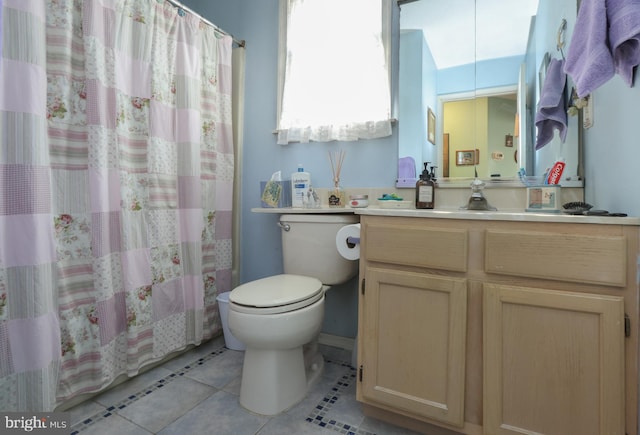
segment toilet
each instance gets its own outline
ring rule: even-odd
[[[228,322],[231,333],[246,346],[244,358],[240,395],[240,404],[249,411],[263,415],[275,415],[293,406],[305,397],[309,389],[321,376],[324,366],[323,356],[317,351],[317,339],[324,319],[324,298],[329,286],[344,283],[356,275],[358,271],[358,262],[344,259],[336,250],[336,233],[344,226],[359,222],[359,217],[351,214],[291,214],[281,216],[279,223],[282,235],[284,274],[272,276],[245,283],[232,290],[229,296]]]

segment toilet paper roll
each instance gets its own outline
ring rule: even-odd
[[[360,243],[354,244],[348,243],[347,240],[350,237],[360,238],[360,224],[355,224],[347,225],[339,229],[336,235],[336,246],[339,253],[342,257],[348,260],[358,260],[360,257]]]

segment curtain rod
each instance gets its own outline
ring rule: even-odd
[[[238,40],[234,38],[231,34],[221,29],[210,21],[186,6],[176,0],[165,0],[168,2],[178,8],[190,13],[194,15],[207,24],[213,27],[217,31],[225,35],[230,36],[237,45],[244,48],[246,44],[245,40]]]

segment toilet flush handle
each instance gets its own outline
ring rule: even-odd
[[[285,223],[278,222],[278,226],[282,227],[280,228],[287,232],[291,229],[289,224]]]

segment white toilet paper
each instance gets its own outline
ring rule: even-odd
[[[347,225],[339,229],[336,235],[336,246],[339,253],[342,257],[348,260],[358,260],[360,257],[360,243],[352,244],[347,243],[347,239],[350,237],[360,238],[360,224],[355,224]]]

